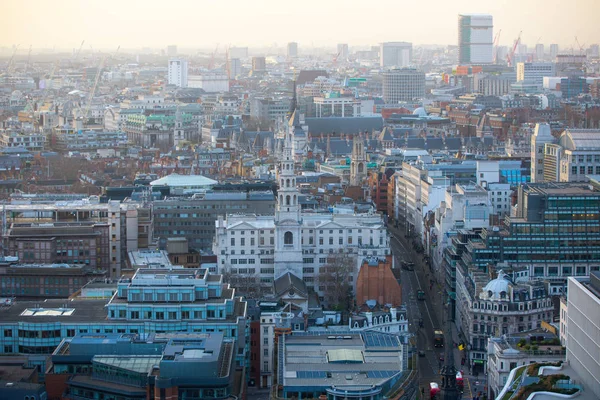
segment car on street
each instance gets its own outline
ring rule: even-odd
[[[424,350],[419,350],[418,352],[418,356],[421,357],[425,357],[426,354]]]

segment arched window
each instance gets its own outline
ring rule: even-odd
[[[284,233],[284,244],[287,245],[292,245],[293,243],[293,233],[289,231]]]
[[[296,203],[296,195],[293,195],[293,205],[297,204]]]
[[[359,173],[363,173],[364,169],[364,165],[363,163],[359,163],[358,166],[358,171]]]
[[[290,203],[291,197],[292,196],[288,195],[286,197],[286,205],[288,205],[289,207]]]
[[[286,181],[286,185],[289,189],[290,185],[290,179],[287,179]]]

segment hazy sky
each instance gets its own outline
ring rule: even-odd
[[[120,44],[123,48],[160,47],[173,43],[183,47],[211,47],[219,43],[223,46],[269,46],[276,42],[280,46],[289,41],[298,41],[300,48],[321,47],[343,42],[351,46],[375,44],[384,41],[409,41],[415,44],[457,44],[457,14],[462,13],[488,13],[494,16],[494,32],[502,29],[500,44],[511,44],[521,29],[524,44],[534,45],[538,40],[545,44],[555,43],[568,48],[575,46],[575,35],[583,46],[600,42],[600,0],[378,0],[374,1],[336,0],[144,0],[0,0],[0,47],[20,44],[21,49],[45,47],[70,48],[77,47],[85,39],[85,49],[116,48]]]

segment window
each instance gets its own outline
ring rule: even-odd
[[[269,349],[265,348],[263,352],[263,355],[266,357],[270,356],[269,355]]]
[[[329,240],[329,245],[333,245],[333,237],[330,237]]]
[[[293,233],[289,231],[284,233],[284,245],[293,245]]]
[[[231,246],[235,246],[235,238],[231,238]]]
[[[314,263],[314,258],[303,258],[303,263],[306,264],[310,264]]]

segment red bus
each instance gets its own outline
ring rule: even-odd
[[[440,391],[439,385],[435,382],[431,382],[430,385],[430,399],[433,400],[437,400],[439,399]]]
[[[463,393],[464,391],[464,382],[463,378],[462,371],[458,371],[456,375],[456,385],[459,391],[459,392]]]

